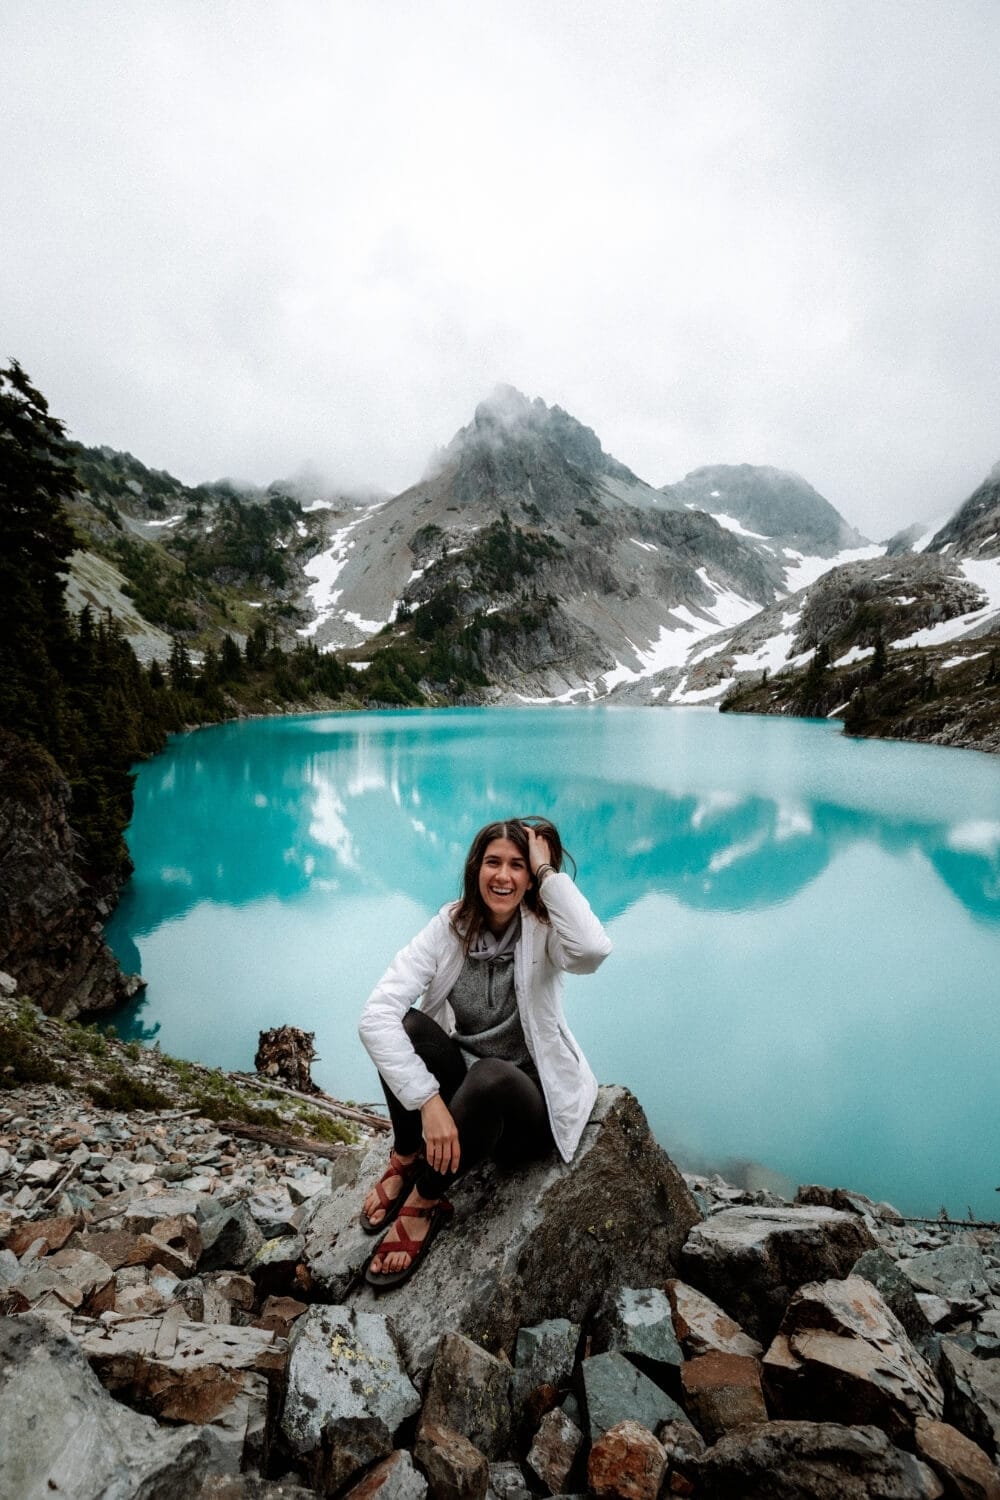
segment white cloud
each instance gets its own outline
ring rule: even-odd
[[[655,484],[707,462],[772,462],[800,472],[870,534],[958,505],[994,461],[1000,307],[994,294],[1000,203],[994,69],[1000,14],[992,0],[801,6],[797,0],[635,1],[430,1],[296,0],[251,8],[232,0],[4,0],[0,71],[5,147],[0,164],[0,318],[7,343],[80,439],[123,447],[192,481],[227,473],[264,482],[313,462],[344,481],[403,488],[498,379],[559,403],[596,429],[607,448]]]

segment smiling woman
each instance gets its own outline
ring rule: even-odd
[[[489,1155],[510,1165],[541,1156],[555,1147],[570,1161],[596,1097],[597,1081],[565,1024],[561,1005],[562,972],[593,973],[611,949],[610,940],[570,877],[560,872],[564,854],[557,829],[545,819],[493,822],[478,831],[465,861],[462,899],[444,908],[393,961],[368,1000],[360,1024],[361,1039],[378,1068],[396,1138],[386,1171],[364,1201],[360,1222],[369,1234],[389,1230],[370,1261],[366,1280],[378,1287],[396,1286],[412,1273],[435,1232],[451,1211],[445,1193],[458,1174]]]

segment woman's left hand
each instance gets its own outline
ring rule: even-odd
[[[551,852],[548,842],[544,836],[540,835],[529,825],[525,825],[527,836],[529,859],[532,875],[537,877],[537,873],[540,866],[551,862]]]

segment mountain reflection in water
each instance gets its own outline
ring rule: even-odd
[[[748,1155],[791,1173],[832,1174],[854,1186],[936,1212],[944,1195],[954,1211],[995,1212],[996,1130],[978,1108],[975,1075],[996,1048],[995,979],[1000,948],[1000,779],[989,757],[919,747],[844,741],[832,726],[675,710],[467,710],[463,711],[310,717],[225,726],[174,740],[165,754],[140,769],[130,844],[137,868],[108,934],[124,965],[151,981],[147,995],[115,1020],[121,1035],[158,1036],[167,1050],[225,1066],[249,1066],[259,1028],[293,1021],[317,1032],[318,1080],[338,1094],[374,1099],[378,1086],[354,1032],[360,1003],[390,956],[441,903],[455,896],[464,855],[475,829],[492,818],[532,811],[554,817],[578,863],[580,884],[610,929],[617,951],[595,978],[568,983],[572,1023],[600,1075],[634,1087],[663,1142],[701,1160]],[[907,1132],[923,1137],[928,1120],[955,1133],[934,1149],[937,1166],[907,1161]],[[979,1165],[954,1165],[977,1128]]]

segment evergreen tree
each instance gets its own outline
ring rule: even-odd
[[[885,643],[883,637],[880,632],[875,639],[874,653],[870,666],[870,674],[871,680],[879,680],[884,676],[887,669],[887,657]]]
[[[65,572],[75,541],[61,504],[74,490],[74,471],[67,461],[63,425],[50,416],[45,398],[36,390],[16,360],[6,369],[0,369],[0,724],[45,743],[57,737],[62,703],[60,672],[68,663],[73,639],[65,603]]]

